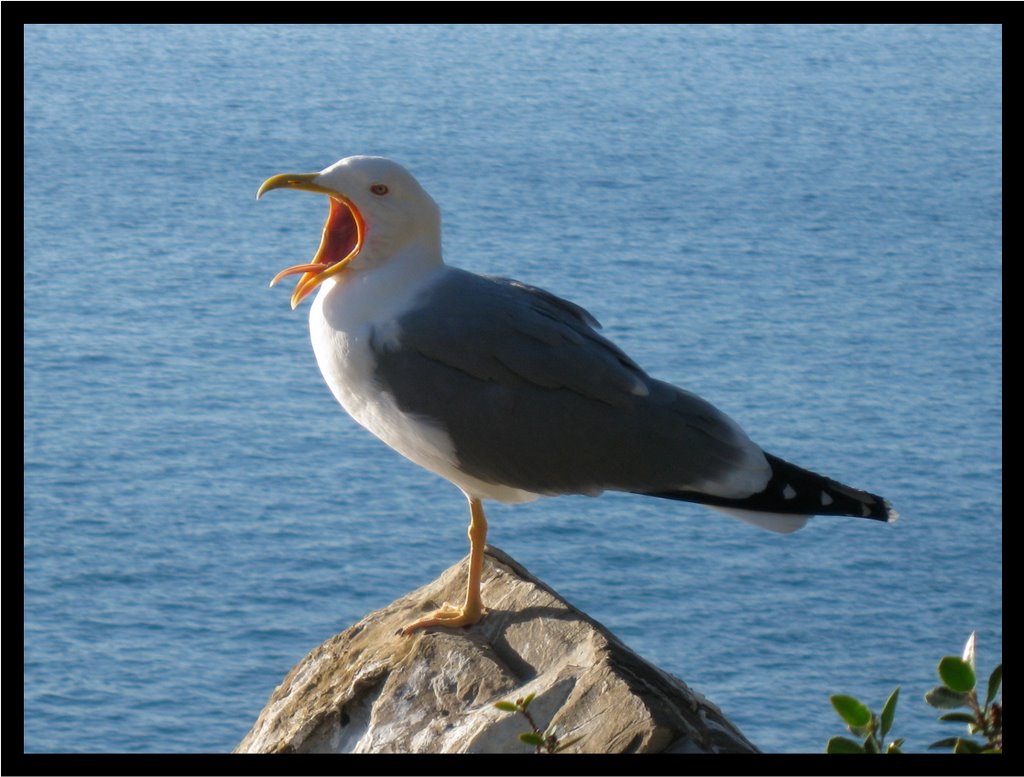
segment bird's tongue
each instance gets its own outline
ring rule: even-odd
[[[353,211],[347,205],[331,197],[330,201],[330,211],[324,226],[320,245],[311,263],[292,266],[281,270],[271,281],[270,286],[274,286],[282,278],[303,272],[296,288],[301,287],[311,279],[329,267],[353,257],[358,251],[360,234]]]
[[[344,259],[356,247],[357,235],[357,228],[355,219],[351,210],[346,205],[339,201],[331,198],[329,215],[323,229],[321,244],[312,262],[329,266]]]

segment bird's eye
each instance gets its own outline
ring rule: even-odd
[[[389,190],[387,186],[383,184],[378,183],[370,186],[370,190],[373,194],[378,196],[382,196],[387,194]]]

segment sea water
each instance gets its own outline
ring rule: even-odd
[[[273,173],[316,171],[349,154],[385,154],[408,166],[443,209],[448,262],[542,286],[591,310],[609,335],[653,375],[699,393],[730,414],[769,452],[888,498],[902,515],[898,524],[819,517],[793,536],[772,535],[695,505],[618,494],[489,507],[490,539],[645,657],[713,700],[764,751],[821,752],[829,736],[846,732],[827,697],[853,693],[877,709],[896,684],[903,688],[894,731],[914,751],[961,728],[939,723],[921,695],[938,681],[933,667],[976,630],[981,674],[1001,660],[1001,28],[989,26],[30,26],[25,28],[24,495],[24,749],[33,752],[217,752],[235,747],[287,670],[324,639],[436,576],[467,553],[465,500],[453,486],[405,461],[350,420],[330,397],[309,348],[306,308],[290,311],[287,288],[266,288],[277,270],[313,256],[327,204],[311,195],[283,193],[255,203],[258,184]]]

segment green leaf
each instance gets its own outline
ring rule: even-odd
[[[869,735],[865,738],[863,745],[865,753],[876,754],[880,752],[879,745],[873,736]]]
[[[938,665],[938,673],[946,687],[957,693],[967,693],[975,689],[976,679],[974,670],[971,665],[958,656],[945,656]]]
[[[535,693],[531,693],[522,700],[521,705],[524,710],[534,699],[536,695]]]
[[[898,699],[900,688],[896,687],[890,695],[884,705],[881,712],[881,724],[880,735],[883,739],[891,728],[893,721]]]
[[[948,747],[954,747],[960,738],[958,737],[953,737],[940,740],[928,745],[928,749],[938,749]]]
[[[975,716],[969,713],[957,712],[944,713],[938,720],[965,723],[971,724],[975,722]]]
[[[826,753],[833,754],[852,754],[854,753],[861,754],[865,752],[864,747],[859,743],[846,737],[838,736],[834,736],[829,739],[826,747]]]
[[[969,706],[968,695],[964,693],[957,693],[944,686],[937,686],[926,693],[924,697],[926,702],[934,707],[942,709],[951,709]]]
[[[866,738],[873,734],[877,730],[879,723],[878,717],[873,712],[869,710],[870,719],[866,725],[858,726],[848,725],[849,731],[857,737]]]
[[[514,713],[518,711],[518,707],[514,703],[507,701],[498,701],[494,706],[500,710]]]
[[[542,734],[531,732],[519,734],[519,739],[524,743],[533,746],[544,746],[544,739]]]
[[[992,702],[997,696],[1001,683],[1002,668],[1000,663],[994,670],[989,677],[986,701],[986,706],[992,703]]]
[[[901,748],[905,740],[904,737],[891,741],[886,750],[886,754],[902,754],[903,752]]]
[[[832,705],[843,720],[851,727],[867,727],[871,720],[871,712],[864,704],[854,697],[846,695],[832,695],[830,699]]]
[[[954,753],[980,753],[983,748],[970,739],[958,738],[954,749]]]

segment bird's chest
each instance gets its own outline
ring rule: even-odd
[[[325,303],[337,302],[328,291],[319,294],[312,307],[310,315],[310,330],[312,346],[321,372],[333,395],[354,420],[401,454],[427,468],[437,471],[439,467],[455,460],[451,439],[440,429],[402,411],[388,392],[383,389],[375,378],[376,362],[373,345],[398,334],[396,326],[386,310],[373,317],[361,315],[354,308],[349,310],[356,315],[338,315],[337,310],[345,310],[344,303],[325,311]]]
[[[376,385],[373,378],[375,362],[370,346],[372,326],[367,325],[347,331],[339,331],[311,318],[310,334],[314,353],[321,371],[332,393],[345,410],[364,426],[374,431],[373,409],[380,405],[382,393]]]

